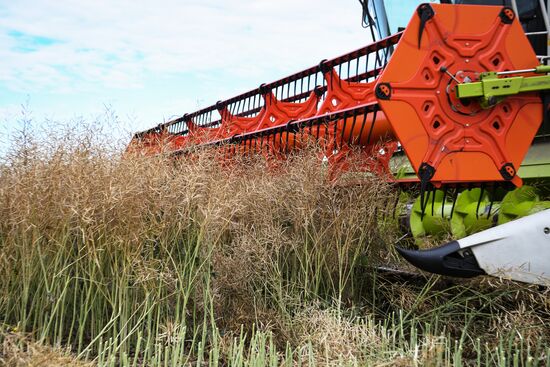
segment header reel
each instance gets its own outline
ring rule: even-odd
[[[524,183],[518,172],[543,121],[543,105],[539,92],[550,87],[548,76],[535,76],[549,70],[541,66],[512,9],[500,7],[440,4],[421,4],[404,31],[359,49],[255,89],[135,135],[127,151],[142,154],[170,154],[174,156],[192,154],[199,148],[216,149],[222,159],[231,159],[237,155],[262,154],[269,159],[282,159],[290,153],[303,148],[309,140],[318,141],[333,177],[348,169],[346,162],[351,154],[358,154],[364,161],[363,169],[407,188],[420,188],[420,197],[412,207],[408,220],[413,233],[418,237],[436,233],[449,222],[454,234],[461,237],[499,223],[498,215],[506,208],[504,194],[494,195],[502,189],[520,188]],[[391,160],[396,152],[405,153],[415,177],[404,178],[397,175]],[[537,205],[519,215],[528,215],[546,208],[546,202],[537,199]],[[416,252],[402,252],[414,264]],[[423,253],[416,263],[421,267],[429,253]]]

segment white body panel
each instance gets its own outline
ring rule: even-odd
[[[474,255],[479,265],[487,274],[529,283],[545,285],[550,285],[550,209],[474,234],[458,241],[461,249],[470,249]]]

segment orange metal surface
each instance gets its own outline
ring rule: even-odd
[[[325,136],[330,145],[327,149],[331,151],[343,148],[347,145],[354,145],[369,146],[380,141],[381,139],[388,140],[393,138],[392,130],[383,112],[379,111],[376,117],[376,122],[373,126],[374,115],[370,115],[366,116],[366,121],[362,121],[360,116],[358,122],[357,117],[350,117],[345,120],[341,120],[336,123],[336,129],[332,126],[322,131],[321,136]],[[374,91],[375,83],[373,82],[368,83],[348,82],[341,79],[333,68],[328,68],[328,70],[324,70],[323,74],[327,84],[327,91],[325,99],[319,108],[317,115],[321,115],[353,107],[362,104],[375,101]]]
[[[157,154],[165,150],[176,151],[193,145],[224,141],[232,147],[221,146],[227,159],[236,154],[260,153],[279,158],[313,138],[320,142],[323,152],[334,172],[343,171],[349,167],[347,160],[358,151],[364,159],[363,168],[385,175],[389,172],[389,160],[400,142],[414,169],[424,182],[430,181],[435,184],[498,181],[507,180],[520,187],[521,180],[516,173],[542,121],[542,103],[539,95],[534,93],[508,97],[501,103],[484,110],[476,100],[460,100],[454,95],[457,83],[477,81],[481,72],[535,68],[538,61],[520,25],[511,9],[499,7],[433,4],[422,4],[414,15],[395,48],[386,67],[373,66],[370,76],[345,81],[340,72],[325,61],[317,67],[324,80],[324,87],[318,87],[292,100],[278,100],[275,94],[264,85],[253,95],[262,97],[263,104],[253,112],[232,114],[222,102],[206,111],[217,110],[221,117],[216,127],[198,126],[191,117],[186,119],[187,132],[180,135],[159,131],[140,136],[141,148],[132,143],[127,150],[141,150],[141,154]],[[316,117],[324,117],[333,113],[376,102],[380,105],[372,112],[362,115],[344,114],[335,121],[317,124],[314,129],[306,128],[299,132],[278,129],[293,121]],[[271,140],[268,133],[232,143],[234,136],[273,129]]]
[[[219,105],[218,110],[221,117],[221,124],[216,128],[200,127],[190,119],[187,120],[188,134],[184,136],[177,136],[170,140],[170,149],[176,150],[194,144],[201,144],[229,138],[236,135],[284,125],[291,121],[323,115],[375,101],[373,82],[349,82],[341,79],[334,68],[320,65],[326,85],[326,93],[318,88],[311,92],[308,98],[302,102],[279,101],[271,91],[262,91],[264,105],[254,117],[237,116],[230,113],[227,107]],[[352,153],[351,147],[360,146],[364,161],[363,168],[388,173],[388,163],[391,156],[379,147],[382,142],[392,140],[393,136],[390,126],[382,111],[378,111],[375,115],[351,116],[326,125],[321,125],[311,131],[299,134],[288,132],[281,132],[276,139],[263,141],[256,139],[243,146],[228,151],[228,157],[233,154],[266,153],[276,157],[283,157],[285,153],[302,147],[306,140],[313,138],[320,142],[325,156],[329,159],[330,164],[336,166],[335,171],[341,171],[348,166],[345,161]],[[323,103],[319,102],[323,96]]]
[[[416,172],[422,175],[424,167],[433,168],[432,182],[475,182],[508,180],[519,186],[521,182],[516,173],[542,121],[542,102],[536,94],[523,94],[511,97],[491,109],[482,109],[476,101],[461,101],[454,97],[454,88],[457,82],[441,68],[446,68],[460,83],[478,80],[480,72],[524,69],[536,67],[539,63],[519,23],[510,9],[487,6],[428,5],[424,4],[411,20],[387,67],[378,81],[379,102]],[[429,19],[421,27],[421,16],[424,11],[424,17]],[[429,177],[431,172],[423,172]]]

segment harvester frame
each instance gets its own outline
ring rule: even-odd
[[[486,273],[546,285],[550,280],[550,212],[550,205],[531,189],[523,186],[522,169],[534,140],[542,140],[543,160],[550,160],[547,142],[549,76],[545,75],[549,69],[540,62],[547,60],[548,48],[527,39],[543,36],[548,39],[548,5],[539,0],[535,15],[542,14],[544,30],[525,32],[529,25],[518,20],[518,3],[513,0],[510,7],[443,4],[420,4],[406,28],[391,36],[383,0],[363,2],[364,16],[374,38],[385,36],[366,46],[245,93],[136,134],[127,151],[143,154],[193,154],[197,148],[215,149],[224,160],[240,155],[262,154],[271,159],[280,159],[290,152],[301,149],[312,139],[319,143],[333,176],[347,170],[346,160],[353,154],[365,159],[362,168],[402,187],[419,188],[420,195],[405,214],[413,235],[418,239],[422,236],[437,234],[448,220],[458,240],[435,250],[415,251],[398,249],[410,262],[426,270],[452,276],[473,276]],[[514,233],[517,226],[537,233],[541,231],[546,236],[536,236],[528,251],[518,251],[515,258],[512,253],[518,242]],[[397,173],[391,163],[392,157],[406,154],[409,167]],[[509,256],[496,256],[492,263],[486,251],[491,245],[492,251],[505,250]],[[529,183],[549,178],[550,174],[532,174],[526,177]],[[532,261],[533,251],[543,254],[544,261]],[[521,212],[512,208],[515,202],[528,207]],[[373,16],[371,7],[380,9]],[[520,222],[510,220],[525,216]],[[540,166],[549,171],[544,161]]]

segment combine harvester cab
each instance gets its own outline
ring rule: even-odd
[[[521,174],[525,171],[529,183],[550,178],[542,170],[548,170],[550,155],[543,127],[543,92],[550,89],[549,69],[539,61],[512,7],[441,4],[420,4],[404,31],[386,37],[372,44],[258,88],[135,135],[127,150],[144,154],[192,155],[198,148],[214,149],[225,160],[239,155],[263,154],[270,159],[278,159],[314,140],[319,143],[333,173],[337,174],[346,168],[346,159],[357,152],[365,160],[364,169],[419,195],[407,214],[410,231],[420,243],[424,236],[435,235],[449,224],[456,240],[438,249],[418,250],[397,249],[406,259],[421,269],[446,275],[467,277],[486,274],[546,285],[550,280],[550,209],[550,204],[529,186],[525,186]],[[399,156],[409,163],[411,175],[397,174],[390,159]],[[388,29],[384,11],[374,17]],[[532,164],[525,168],[527,153],[539,159],[527,159]],[[383,9],[383,1],[372,2]]]

